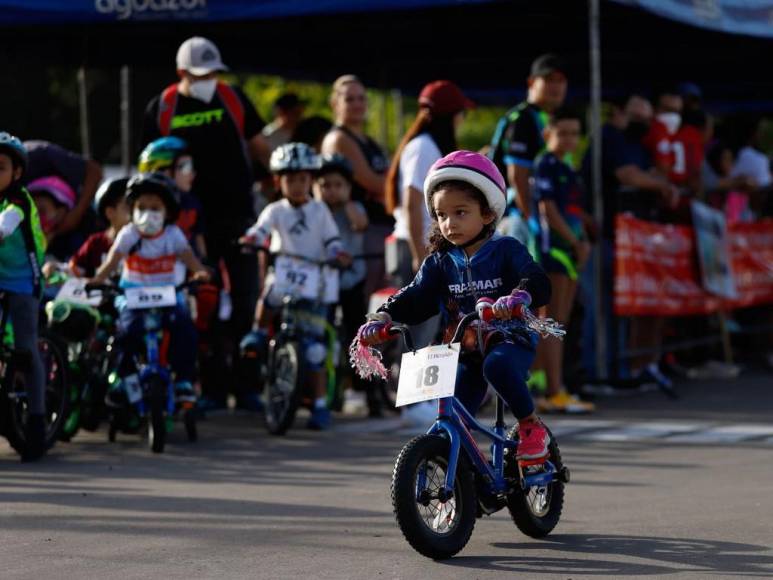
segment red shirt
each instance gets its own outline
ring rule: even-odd
[[[672,182],[679,184],[686,180],[688,177],[700,174],[704,158],[704,141],[703,134],[697,127],[686,125],[681,127],[673,138],[672,147],[674,154],[674,166],[672,170],[673,175]],[[681,178],[681,181],[676,181],[676,178]]]
[[[79,276],[93,276],[101,264],[112,245],[113,241],[106,234],[106,232],[99,232],[89,236],[71,259],[69,265],[73,272]]]
[[[674,164],[674,157],[672,147],[672,138],[664,124],[657,119],[653,119],[651,123],[649,131],[642,141],[642,144],[651,156],[654,163],[658,168],[666,169],[670,172]]]

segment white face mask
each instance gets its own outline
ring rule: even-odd
[[[141,234],[147,236],[153,236],[159,233],[164,228],[165,215],[165,211],[151,210],[142,211],[137,208],[135,208],[133,212],[133,222]]]
[[[205,80],[195,81],[189,84],[189,94],[191,97],[206,103],[210,102],[215,94],[217,81],[216,79],[209,79]]]
[[[680,126],[681,122],[681,114],[674,112],[666,112],[664,113],[659,113],[656,118],[665,126],[669,134],[672,135],[676,133]]]

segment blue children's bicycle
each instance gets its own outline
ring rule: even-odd
[[[123,378],[123,391],[127,404],[110,410],[109,440],[114,443],[118,431],[137,432],[142,425],[146,425],[149,446],[154,453],[163,453],[166,441],[166,436],[176,411],[182,415],[188,440],[192,442],[197,440],[197,429],[194,402],[184,403],[177,409],[171,371],[165,359],[165,346],[168,342],[168,332],[164,329],[163,309],[176,306],[177,292],[196,283],[188,282],[178,286],[124,288],[103,284],[87,284],[87,291],[100,290],[107,296],[124,295],[127,300],[126,308],[143,312],[144,352],[134,362],[138,373]]]
[[[506,432],[503,400],[496,396],[496,422],[492,430],[481,425],[454,396],[438,398],[438,417],[428,432],[413,439],[404,446],[396,460],[391,487],[393,509],[398,525],[411,546],[421,554],[434,559],[450,558],[464,548],[472,533],[477,517],[492,514],[506,506],[518,528],[526,535],[536,538],[547,536],[558,523],[564,503],[564,485],[569,482],[569,470],[563,464],[557,442],[551,433],[548,458],[543,464],[522,466],[515,458],[518,441],[518,425]],[[480,315],[474,312],[462,317],[450,344],[459,342],[467,326]],[[476,431],[491,440],[491,459],[487,459],[469,431]],[[404,325],[394,324],[389,333],[402,334],[408,349],[414,351],[409,329]]]

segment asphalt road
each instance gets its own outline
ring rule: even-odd
[[[301,422],[284,438],[268,437],[256,416],[223,414],[200,424],[201,442],[188,445],[180,428],[172,436],[166,454],[153,456],[138,437],[122,436],[116,444],[107,444],[105,432],[78,435],[70,444],[60,444],[40,464],[22,465],[5,444],[0,445],[0,578],[327,578],[662,578],[773,578],[773,393],[771,375],[758,373],[733,381],[682,385],[683,399],[672,403],[655,392],[603,400],[600,413],[588,418],[549,417],[573,476],[560,524],[549,538],[535,541],[519,533],[506,511],[478,520],[470,543],[455,559],[436,563],[413,552],[397,529],[390,509],[389,486],[394,457],[416,429],[403,428],[397,420],[340,419],[333,431],[321,434],[306,431]]]

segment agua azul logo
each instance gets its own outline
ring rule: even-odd
[[[133,17],[156,18],[183,16],[190,16],[192,12],[198,12],[207,8],[207,0],[95,0],[95,9],[102,14],[116,14],[119,20],[125,20]]]

